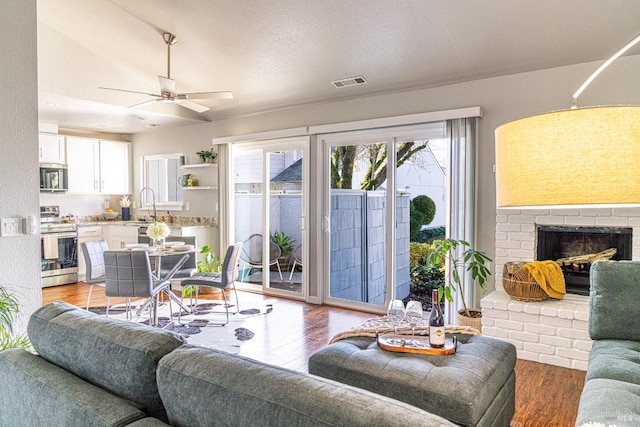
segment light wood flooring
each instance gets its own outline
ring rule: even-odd
[[[260,361],[307,373],[307,361],[310,355],[325,345],[336,334],[359,324],[375,315],[332,307],[314,305],[292,300],[271,297],[253,293],[240,292],[241,308],[260,308],[269,304],[273,304],[273,311],[268,315],[248,318],[245,326],[256,333],[256,337],[242,345],[240,354]],[[518,360],[516,366],[516,413],[511,423],[511,427],[538,426],[545,427],[552,426],[567,427],[574,426],[580,394],[584,385],[585,372],[522,360]],[[89,286],[83,283],[52,287],[43,289],[43,305],[55,300],[61,300],[76,306],[85,307]],[[101,287],[94,287],[91,306],[105,305],[107,300]],[[221,298],[219,293],[202,296],[213,299]],[[111,304],[123,303],[123,299],[111,298]]]

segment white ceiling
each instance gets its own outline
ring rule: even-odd
[[[41,122],[57,123],[60,127],[119,133],[143,132],[157,126],[176,126],[316,103],[457,83],[464,81],[605,59],[640,32],[640,3],[634,0],[216,0],[38,0],[38,61]],[[167,30],[179,37],[171,52],[171,77],[176,80],[179,92],[232,91],[235,99],[204,101],[210,110],[197,117],[175,117],[176,110],[189,111],[181,107],[159,103],[144,109],[127,107],[150,99],[144,95],[98,90],[102,86],[154,93],[159,93],[158,75],[167,76],[167,49],[161,36]],[[368,84],[336,90],[331,81],[361,75],[367,78]],[[638,46],[628,54],[640,54]]]

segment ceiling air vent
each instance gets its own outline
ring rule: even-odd
[[[355,85],[359,85],[366,84],[367,82],[363,76],[356,76],[358,77],[353,77],[334,81],[330,82],[337,88],[342,88]]]

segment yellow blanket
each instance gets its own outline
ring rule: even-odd
[[[566,291],[564,276],[560,266],[554,261],[548,260],[546,261],[533,261],[522,266],[528,270],[540,286],[551,298],[562,299]]]

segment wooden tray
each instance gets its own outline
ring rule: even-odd
[[[403,341],[399,344],[395,344],[390,341],[393,339],[393,334],[387,334],[383,335],[378,335],[377,340],[378,346],[384,350],[396,352],[436,355],[449,355],[455,353],[457,348],[457,339],[455,336],[451,339],[446,339],[444,348],[432,348],[429,344],[429,337],[416,335],[416,336],[412,338],[420,344],[419,346],[410,345],[405,343],[412,340],[411,335],[397,335]]]

